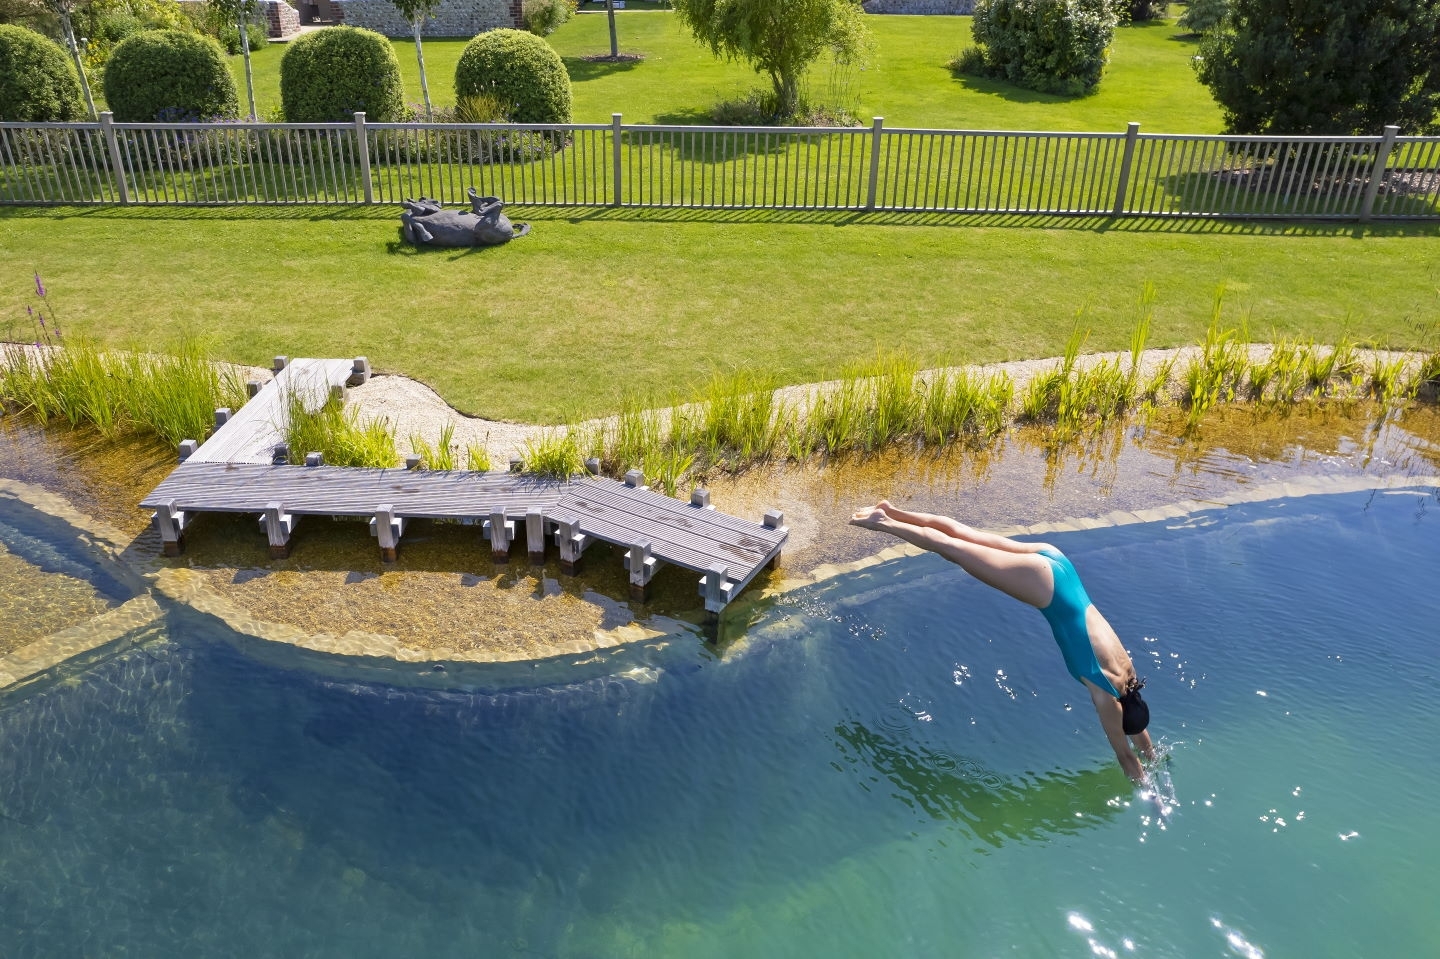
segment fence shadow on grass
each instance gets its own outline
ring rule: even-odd
[[[1265,236],[1440,237],[1440,222],[1368,222],[1265,219],[1260,220],[1183,216],[1123,217],[1013,213],[958,213],[894,211],[737,209],[673,207],[563,207],[510,205],[506,210],[513,220],[542,225],[549,223],[712,223],[718,225],[803,225],[839,227],[867,225],[938,228],[1038,229],[1086,232],[1203,234]],[[46,221],[75,219],[175,222],[200,221],[397,222],[402,208],[396,203],[339,208],[280,206],[213,207],[194,206],[0,207],[0,222],[30,220]]]

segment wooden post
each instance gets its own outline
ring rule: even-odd
[[[623,174],[622,168],[623,150],[622,113],[613,113],[611,134],[612,138],[612,194],[610,206],[622,206]]]
[[[531,509],[527,511],[525,521],[528,557],[531,564],[543,564],[545,557],[545,519],[541,511],[537,509]]]
[[[1378,194],[1399,130],[1398,126],[1387,125],[1384,129],[1381,141],[1377,148],[1376,157],[1371,169],[1360,212],[1358,218],[1359,222],[1367,222],[1371,219]]]
[[[766,528],[786,532],[783,519],[783,512],[776,510],[769,510],[764,515],[763,524]],[[766,568],[771,570],[778,569],[781,563],[781,552],[778,548],[766,563]]]
[[[639,469],[630,469],[624,476],[624,482],[627,487],[637,488],[644,489],[644,473]]]
[[[351,386],[358,386],[367,382],[371,375],[370,365],[366,356],[355,357],[352,368],[352,372],[346,383]]]
[[[395,562],[398,557],[398,541],[403,532],[404,520],[395,516],[393,505],[386,504],[377,508],[375,515],[371,522],[371,532],[377,538],[383,562]]]
[[[883,117],[877,117],[872,118],[871,149],[870,164],[868,176],[867,195],[865,206],[866,211],[873,211],[876,207],[878,191],[878,182],[883,131]]]
[[[178,452],[179,458],[179,462],[183,463],[192,455],[197,451],[199,443],[192,439],[186,439],[181,441]]]
[[[405,457],[405,469],[409,470],[413,470],[417,469],[421,466],[422,458],[418,455],[411,454]]]
[[[179,556],[184,550],[183,532],[188,520],[188,515],[179,509],[176,501],[172,499],[157,508],[153,518],[162,539],[163,554],[168,557]]]
[[[508,471],[511,473],[518,473],[523,471],[523,460],[518,456],[510,456],[508,463]]]
[[[1112,216],[1118,217],[1124,215],[1127,195],[1140,124],[1135,122],[1127,124],[1127,129],[1112,211]]]
[[[727,583],[728,571],[725,565],[717,562],[710,566],[702,582],[702,594],[704,598],[706,611],[714,613],[719,613],[729,601],[734,586]]]
[[[558,525],[557,537],[560,554],[562,572],[573,575],[579,572],[584,549],[588,544],[588,538],[580,531],[578,519],[572,518],[552,518]]]
[[[214,430],[218,432],[222,428],[226,425],[231,417],[233,411],[228,408],[217,408],[214,413]]]
[[[288,364],[289,360],[288,356],[280,356],[278,355],[273,358],[272,365],[273,372],[277,374],[283,371]]]
[[[113,124],[113,112],[105,111],[98,115],[100,126],[110,156],[111,170],[116,182],[117,194],[121,205],[128,205],[130,201],[128,186],[122,154]]]
[[[268,503],[260,522],[266,533],[269,546],[270,559],[282,559],[290,556],[290,538],[296,524],[295,517],[284,512],[281,502]]]
[[[289,458],[289,448],[287,443],[282,442],[276,444],[272,449],[272,465],[284,465],[288,464]]]
[[[631,546],[625,557],[626,567],[629,573],[629,594],[632,601],[645,602],[649,599],[651,581],[660,563],[652,556],[652,545],[649,541],[641,540]]]
[[[701,487],[696,487],[692,492],[690,500],[690,505],[697,508],[704,509],[712,509],[710,491]]]
[[[259,394],[262,388],[262,384],[257,380],[247,380],[246,386],[247,399],[252,399]]]
[[[317,451],[313,451],[306,454],[305,463],[306,467],[318,467],[323,465],[323,453]]]
[[[596,457],[591,457],[584,461],[585,469],[592,475],[599,475],[601,470],[601,461]]]
[[[354,121],[357,146],[357,155],[359,162],[364,201],[366,205],[372,205],[374,201],[374,188],[371,176],[369,142],[366,127],[366,115],[364,111],[354,112]]]
[[[492,560],[497,563],[508,563],[510,547],[514,532],[514,525],[506,519],[506,513],[502,510],[491,513],[483,528],[490,541]]]

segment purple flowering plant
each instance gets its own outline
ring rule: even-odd
[[[62,341],[61,329],[53,305],[49,300],[48,291],[37,269],[34,273],[35,292],[41,306],[37,309],[29,304],[25,307],[30,320],[35,337],[35,346],[59,346]]]

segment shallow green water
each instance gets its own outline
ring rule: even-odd
[[[1439,789],[1435,574],[1440,568],[1440,501],[1433,490],[1306,497],[1201,513],[1183,520],[1051,536],[1076,562],[1090,591],[1135,653],[1169,763],[1161,775],[1174,807],[1134,791],[1115,766],[1082,691],[1066,674],[1041,617],[929,556],[896,560],[788,595],[752,625],[747,651],[722,663],[696,639],[652,654],[653,681],[611,678],[525,689],[480,688],[448,692],[338,681],[249,659],[214,621],[182,608],[142,643],[67,681],[0,699],[0,923],[8,956],[556,956],[1429,955],[1440,938],[1432,886],[1440,833],[1432,808]]]

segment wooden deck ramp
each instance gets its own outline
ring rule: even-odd
[[[304,516],[368,519],[384,560],[394,561],[407,524],[414,519],[446,520],[479,526],[497,562],[505,562],[522,539],[531,562],[543,562],[549,544],[555,543],[563,571],[577,573],[586,547],[599,540],[624,548],[632,599],[646,599],[655,572],[666,563],[698,573],[706,610],[719,613],[764,567],[777,564],[788,534],[779,511],[768,512],[761,523],[722,514],[710,506],[708,491],[696,490],[688,503],[648,490],[638,470],[621,482],[593,476],[562,482],[513,472],[438,471],[324,466],[315,454],[306,455],[307,466],[275,464],[275,447],[282,442],[284,393],[302,383],[310,404],[317,406],[345,381],[369,375],[362,360],[294,360],[233,417],[217,412],[217,430],[201,445],[182,443],[182,463],[139,504],[152,510],[167,556],[181,553],[185,530],[200,513],[215,512],[256,514],[273,558],[288,556],[295,530]]]

